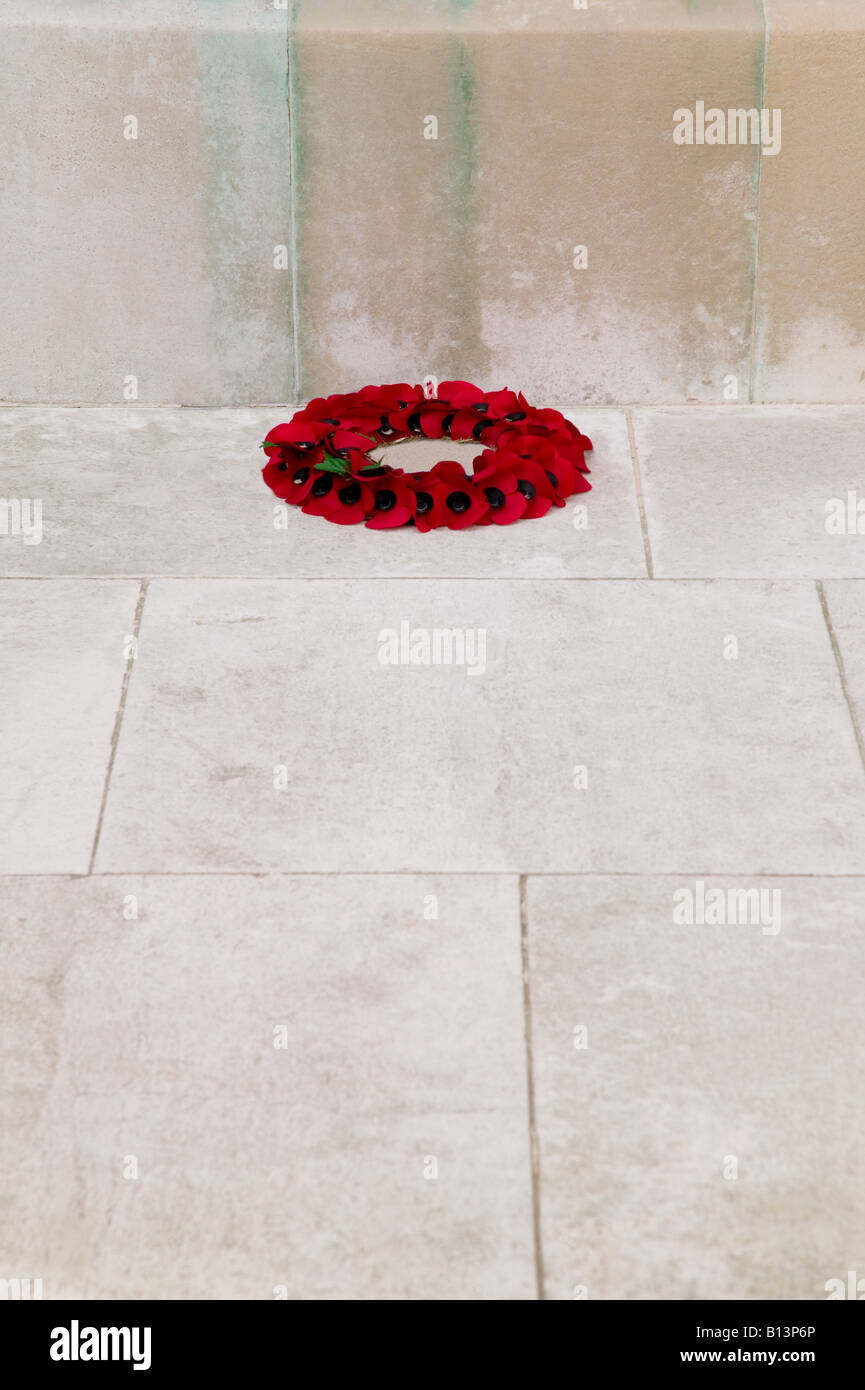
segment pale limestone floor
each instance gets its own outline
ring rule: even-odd
[[[851,1269],[865,1277],[865,1125],[860,1102],[865,1061],[865,408],[693,408],[572,412],[596,443],[585,530],[573,508],[512,528],[426,535],[337,528],[276,506],[259,479],[258,441],[288,410],[12,409],[3,412],[0,497],[43,501],[42,541],[0,534],[0,658],[3,706],[0,861],[4,974],[0,1148],[0,1278],[42,1278],[46,1297],[385,1299],[815,1299]],[[401,626],[485,630],[485,668],[380,664],[379,632]],[[683,895],[724,904],[725,920],[690,925],[675,918]],[[826,531],[830,500],[862,510],[862,535]],[[398,454],[412,468],[455,448],[434,444]]]

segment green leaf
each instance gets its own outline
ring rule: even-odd
[[[325,452],[324,457],[320,462],[315,465],[316,469],[322,471],[344,476],[348,476],[351,471],[347,462]]]

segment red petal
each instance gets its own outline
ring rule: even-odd
[[[528,518],[532,519],[544,516],[550,509],[553,501],[549,498],[541,496],[536,496],[527,506],[524,515]]]
[[[491,412],[497,416],[501,416],[516,411],[521,403],[519,398],[512,390],[502,390],[489,393],[485,398],[489,404]]]
[[[305,514],[320,516],[325,516],[332,512],[339,510],[341,504],[336,494],[336,489],[332,488],[324,497],[308,497],[304,503],[302,509]]]
[[[349,449],[357,449],[363,452],[368,452],[374,445],[373,439],[366,435],[343,429],[338,429],[333,432],[330,442],[333,448],[338,451]]]
[[[527,506],[525,497],[519,493],[514,493],[507,497],[505,504],[500,508],[491,510],[490,514],[494,523],[502,525],[508,525],[519,519],[525,514]]]
[[[472,383],[456,380],[455,381],[440,382],[438,389],[438,400],[449,403],[453,407],[460,407],[466,405],[471,405],[484,400],[484,393]]]
[[[474,430],[478,424],[486,422],[486,416],[474,410],[462,409],[455,414],[450,427],[451,438],[459,440],[472,438]],[[493,428],[489,424],[488,429]]]
[[[441,438],[443,434],[442,423],[447,412],[444,408],[420,410],[420,423],[422,432],[427,438],[436,439]]]
[[[464,484],[467,480],[466,474],[459,463],[453,460],[441,460],[429,471],[429,480],[438,479],[444,482],[456,484]]]
[[[366,522],[366,526],[372,529],[393,529],[406,524],[412,518],[412,510],[407,506],[397,503],[388,512],[376,512]]]
[[[468,511],[460,514],[450,513],[450,519],[445,523],[450,529],[465,529],[478,522],[480,518],[488,512],[488,505],[485,500],[482,505],[473,502]]]

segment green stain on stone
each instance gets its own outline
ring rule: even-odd
[[[746,327],[746,341],[749,347],[749,376],[747,392],[747,400],[753,403],[755,390],[756,316],[757,278],[759,253],[760,183],[762,168],[762,152],[759,146],[755,148],[751,182],[753,200],[754,219],[751,231],[748,317]],[[753,65],[753,82],[755,90],[754,104],[760,112],[766,103],[766,61],[769,38],[768,22],[763,0],[757,0],[763,25],[763,32],[756,37]]]
[[[272,28],[200,28],[197,43],[203,152],[206,165],[206,228],[204,280],[211,286],[210,322],[214,354],[220,365],[222,395],[227,403],[256,400],[261,391],[271,398],[276,384],[283,383],[278,394],[289,396],[292,367],[286,345],[291,340],[280,322],[280,298],[290,305],[291,250],[290,189],[288,166],[288,88],[285,38],[279,15]],[[279,270],[274,267],[274,248],[280,244],[288,248],[289,269]]]
[[[450,129],[447,133],[449,144],[448,206],[446,210],[446,224],[450,247],[449,261],[452,268],[449,295],[451,306],[453,370],[461,371],[460,361],[478,361],[479,311],[471,250],[475,243],[475,198],[478,158],[476,123],[476,74],[466,42],[459,35],[451,34],[447,36],[448,51],[447,60],[450,77]]]
[[[476,87],[474,71],[464,43],[455,36],[449,39],[449,66],[454,118],[454,165],[452,177],[454,195],[460,208],[468,212],[472,194],[472,186],[476,164],[476,136],[474,124],[474,114]]]
[[[303,287],[300,269],[301,264],[299,223],[300,211],[299,193],[306,168],[306,153],[302,138],[302,123],[299,118],[302,91],[295,36],[301,0],[289,0],[286,42],[287,91],[286,96],[289,126],[289,133],[287,157],[289,185],[290,229],[293,256],[290,327],[293,366],[291,392],[293,400],[298,401],[304,398],[303,385],[302,347],[299,324],[299,307],[302,297]]]

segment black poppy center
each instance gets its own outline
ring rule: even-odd
[[[382,511],[388,511],[393,508],[397,500],[396,493],[390,489],[384,488],[376,492],[374,505],[376,509]]]
[[[491,426],[495,422],[488,419],[482,419],[473,427],[472,434],[474,439],[480,440],[483,431]]]
[[[529,502],[535,498],[536,494],[535,486],[529,480],[519,480],[517,485],[519,491]]]
[[[361,496],[361,486],[357,483],[352,483],[339,490],[338,495],[341,502],[347,506],[351,506],[357,503]]]
[[[558,488],[559,481],[557,477],[551,470],[546,470],[546,475],[551,484],[554,488]]]
[[[522,411],[516,411],[510,413],[505,416],[505,420],[509,422],[515,422],[523,420],[526,418],[526,412]]]
[[[496,487],[489,487],[485,489],[485,495],[491,509],[498,509],[504,506],[506,499],[504,492],[500,489]]]
[[[294,473],[292,481],[294,485],[302,485],[308,479],[310,472],[310,468],[306,467],[302,467]]]
[[[423,491],[416,492],[416,510],[418,514],[424,514],[431,509],[433,502],[432,496],[428,493]]]
[[[420,412],[415,412],[407,418],[407,428],[414,433],[422,433]]]
[[[455,491],[448,496],[447,501],[447,505],[450,510],[456,514],[460,514],[464,513],[470,508],[471,500],[467,493],[460,491]]]
[[[311,493],[313,497],[320,498],[325,496],[331,491],[333,484],[333,478],[326,474],[316,479],[312,486]]]

